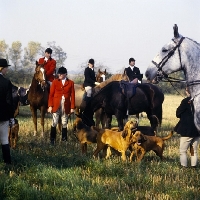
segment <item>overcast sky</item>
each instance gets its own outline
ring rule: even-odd
[[[179,33],[200,42],[200,0],[0,0],[0,40],[4,39],[6,43],[10,45],[14,41],[22,41],[23,48],[31,41],[36,41],[46,48],[47,42],[56,41],[56,45],[60,45],[67,54],[67,59],[64,66],[69,70],[74,70],[79,69],[81,64],[92,58],[97,62],[109,67],[113,73],[123,68],[128,66],[128,59],[133,56],[136,60],[136,66],[140,68],[141,72],[144,73],[148,65],[163,45],[170,41],[173,36],[173,26],[176,22],[179,28]]]

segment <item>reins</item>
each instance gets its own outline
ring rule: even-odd
[[[160,62],[161,63],[157,63],[154,61],[151,62],[158,68],[158,72],[163,72],[161,73],[165,76],[163,77],[168,77],[168,76],[162,69],[165,64],[174,53],[177,48],[179,49],[179,48],[181,44],[185,38],[186,37],[182,37],[176,46],[171,50],[169,52]],[[183,69],[181,59],[180,49],[178,52],[179,52],[179,58],[181,65],[181,69]],[[176,43],[174,40],[173,41]]]
[[[158,64],[154,61],[151,62],[158,68],[157,75],[157,81],[168,82],[169,82],[176,92],[182,96],[178,90],[175,87],[172,83],[186,83],[187,87],[200,84],[200,80],[197,80],[189,82],[185,79],[181,79],[170,77],[165,73],[162,69],[165,64],[174,53],[176,49],[178,49],[180,65],[180,70],[183,70],[185,75],[185,71],[183,67],[182,62],[180,48],[179,48],[181,44],[185,38],[186,37],[182,37],[178,43]],[[195,95],[195,96],[191,98],[191,101],[193,101],[195,97],[197,97],[200,93],[199,93]],[[172,39],[175,43],[176,43],[174,39]]]

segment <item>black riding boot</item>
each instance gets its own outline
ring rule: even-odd
[[[9,164],[11,164],[11,157],[10,152],[10,148],[9,144],[4,144],[6,145],[2,145],[2,151],[4,163]]]
[[[86,105],[88,105],[91,100],[91,97],[86,97]]]
[[[50,139],[51,144],[54,145],[56,140],[56,127],[52,127],[51,125]]]
[[[80,105],[80,111],[81,115],[82,113],[85,109],[88,104],[90,103],[91,99],[91,97],[89,97],[85,96],[82,101]]]
[[[64,141],[67,141],[67,128],[62,128],[62,139],[60,140]]]

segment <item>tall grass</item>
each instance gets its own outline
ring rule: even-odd
[[[93,159],[92,154],[96,146],[95,144],[89,145],[87,156],[81,156],[79,145],[71,130],[73,122],[69,121],[69,139],[67,143],[60,141],[60,133],[57,134],[57,142],[55,146],[49,145],[49,132],[51,123],[51,119],[48,114],[45,127],[46,129],[45,138],[40,138],[40,124],[38,124],[39,131],[38,136],[33,137],[33,123],[30,115],[29,106],[20,108],[20,116],[18,117],[20,125],[19,138],[16,149],[11,151],[13,163],[8,169],[1,161],[0,166],[0,199],[16,200],[27,199],[40,199],[45,200],[54,199],[58,200],[65,199],[146,199],[154,200],[169,199],[200,199],[200,192],[199,169],[184,169],[180,168],[179,159],[179,135],[175,134],[170,140],[166,141],[166,147],[164,153],[165,160],[162,161],[152,152],[147,153],[141,163],[131,162],[124,162],[114,154],[109,160],[99,159]],[[163,122],[158,131],[158,135],[165,135],[169,133],[178,121],[175,115],[176,109],[183,97],[167,95],[164,102],[163,109]],[[145,125],[150,125],[145,115],[141,119],[140,124]],[[116,121],[113,121],[113,125],[116,125]]]

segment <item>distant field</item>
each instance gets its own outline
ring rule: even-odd
[[[44,139],[40,137],[40,124],[38,119],[38,125],[39,131],[37,136],[33,138],[33,123],[30,114],[29,106],[20,108],[20,114],[18,118],[20,125],[19,140],[16,149],[11,151],[13,162],[11,169],[4,169],[4,164],[0,162],[0,199],[18,200],[25,199],[47,199],[45,200],[54,199],[58,200],[69,199],[107,199],[111,200],[124,199],[146,199],[150,200],[173,199],[187,199],[196,200],[200,199],[200,191],[199,168],[195,170],[189,168],[185,170],[180,168],[179,159],[179,135],[175,134],[170,140],[166,141],[166,147],[164,153],[165,160],[161,161],[153,152],[147,153],[141,163],[131,162],[122,162],[120,158],[114,155],[108,160],[100,159],[96,160],[92,158],[92,154],[95,148],[95,144],[89,146],[88,152],[88,156],[81,156],[79,145],[71,130],[73,121],[69,121],[69,140],[67,144],[60,142],[60,136],[58,133],[56,146],[49,145],[49,132],[51,124],[51,116],[48,114],[45,127],[46,131]],[[182,99],[180,96],[166,95],[163,107],[163,120],[162,125],[158,130],[158,135],[164,136],[170,132],[178,121],[175,115],[176,110]],[[140,125],[149,125],[145,112],[140,121]],[[112,126],[116,126],[115,119]]]

